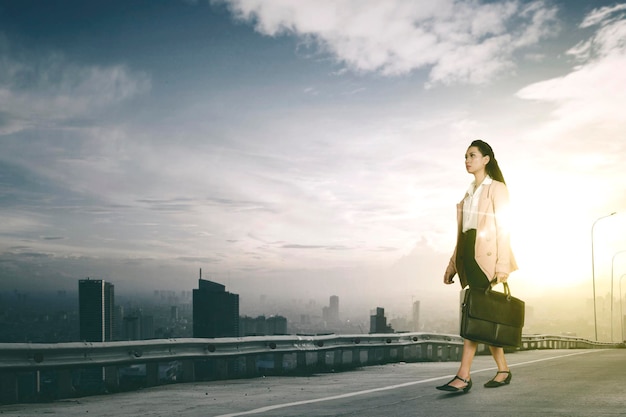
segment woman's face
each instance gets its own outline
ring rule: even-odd
[[[465,155],[465,164],[467,172],[473,174],[485,169],[485,167],[489,161],[489,156],[483,156],[482,154],[476,146],[470,146]]]

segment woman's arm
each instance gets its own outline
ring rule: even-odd
[[[497,254],[495,272],[495,277],[498,283],[506,281],[513,269],[511,259],[510,234],[510,211],[509,194],[506,185],[498,182],[494,182],[494,187],[492,195],[494,211],[494,218],[496,229],[496,234]]]
[[[443,280],[444,284],[450,284],[454,283],[453,279],[457,272],[456,269],[455,261],[456,255],[456,247],[454,253],[451,258],[444,274],[444,278]]]

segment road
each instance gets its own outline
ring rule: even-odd
[[[128,416],[287,417],[356,416],[360,417],[471,416],[626,416],[626,349],[605,349],[600,350],[548,350],[517,352],[507,356],[513,377],[510,385],[494,389],[483,388],[483,384],[496,373],[491,356],[477,356],[474,362],[472,376],[474,386],[468,394],[446,394],[433,388],[451,379],[459,362],[405,363],[366,367],[351,372],[322,374],[306,377],[274,377],[168,385],[134,392],[88,397],[45,404],[24,404],[0,406],[0,416]]]

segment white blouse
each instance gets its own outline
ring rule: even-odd
[[[478,225],[478,206],[483,187],[492,183],[492,177],[486,176],[480,185],[475,190],[475,180],[470,185],[463,202],[463,218],[462,231],[465,232],[471,229],[476,229]]]

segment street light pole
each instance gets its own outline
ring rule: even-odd
[[[624,341],[624,328],[622,304],[622,298],[621,281],[626,275],[626,274],[623,274],[620,278],[619,282],[620,300],[620,315],[621,321],[620,319],[621,327],[621,336],[622,344]]]
[[[616,214],[616,212],[612,212],[611,214],[607,215],[601,217],[596,219],[592,225],[591,232],[591,248],[592,272],[593,294],[594,316],[594,321],[595,341],[598,341],[597,330],[597,318],[596,297],[595,274],[595,268],[594,245],[594,229],[597,222],[605,218],[612,216]]]
[[[615,253],[612,258],[611,269],[611,342],[613,342],[613,316],[614,318],[613,311],[613,291],[614,267],[614,263],[616,256],[622,253],[626,253],[626,250],[622,250]],[[620,302],[621,300],[621,291],[620,293]],[[622,331],[623,333],[623,328]]]

